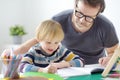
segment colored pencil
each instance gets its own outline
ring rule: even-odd
[[[119,78],[120,76],[120,74],[115,73],[113,74],[108,74],[108,77],[115,78]]]

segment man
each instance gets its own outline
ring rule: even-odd
[[[104,66],[106,65],[108,61],[111,57],[113,54],[116,47],[118,47],[118,43],[119,43],[115,30],[113,25],[108,19],[101,15],[101,14],[104,10],[105,6],[105,4],[104,0],[75,0],[75,5],[74,10],[68,10],[60,13],[53,17],[53,19],[59,22],[62,26],[63,30],[65,34],[65,37],[63,41],[62,42],[63,45],[72,51],[80,56],[84,59],[86,64],[92,64],[99,63]],[[34,38],[21,45],[18,49],[17,48],[15,52],[17,55],[17,52],[23,53],[27,51],[30,47],[39,42]],[[107,56],[105,55],[105,51],[107,52]]]
[[[116,35],[115,30],[113,25],[110,21],[100,14],[101,13],[103,12],[105,7],[105,3],[104,0],[76,0],[75,2],[75,6],[73,11],[65,11],[53,17],[53,19],[57,21],[62,25],[65,35],[65,37],[62,43],[63,43],[64,46],[71,50],[75,53],[79,55],[84,59],[85,59],[86,64],[97,63],[99,62],[100,64],[105,65],[107,65],[106,64],[112,55],[112,54],[117,46],[118,46],[118,39]],[[105,50],[107,51],[108,55],[109,56],[105,57]]]

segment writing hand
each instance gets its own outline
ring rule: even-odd
[[[111,58],[110,56],[106,56],[108,57],[103,57],[99,59],[99,64],[102,66],[106,67],[107,64]]]
[[[57,67],[52,65],[51,64],[48,68],[48,73],[56,73],[57,71]]]

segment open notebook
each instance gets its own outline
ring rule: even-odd
[[[103,67],[98,64],[94,64],[90,65],[86,65],[85,67],[72,67],[59,69],[56,74],[60,75],[62,77],[70,77],[75,76],[86,75],[90,75],[92,70],[96,68],[104,69],[103,68]]]

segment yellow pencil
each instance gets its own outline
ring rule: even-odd
[[[8,77],[4,78],[1,80],[10,80],[10,78]]]
[[[49,78],[48,80],[55,80],[53,78]]]

